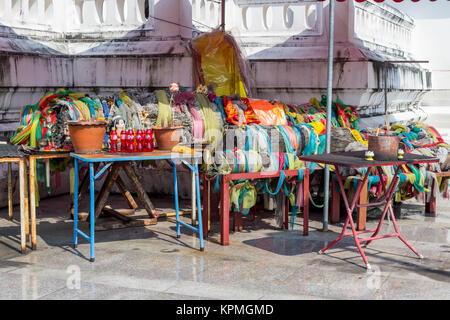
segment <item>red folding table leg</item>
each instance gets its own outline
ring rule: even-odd
[[[395,231],[396,231],[397,235],[403,243],[409,247],[420,259],[422,259],[424,258],[416,249],[412,247],[400,233],[397,225],[394,213],[391,206],[389,209],[394,227]]]
[[[398,167],[390,184],[387,190],[382,177],[382,171],[380,167],[377,167],[377,171],[381,181],[382,185],[383,192],[386,199],[386,204],[381,217],[377,226],[374,233],[372,234],[370,238],[377,236],[377,235],[381,229],[381,227],[387,212],[391,206],[391,199],[394,193],[397,186],[399,180],[398,176],[399,168],[401,167]],[[370,244],[372,240],[370,240],[366,242],[364,246],[366,247]]]
[[[347,212],[347,218],[341,233],[340,236],[327,246],[319,251],[318,253],[321,254],[343,238],[343,237],[346,236],[345,232],[349,221],[350,222],[353,238],[354,236],[355,243],[366,265],[367,269],[370,269],[370,265],[367,260],[367,259],[358,239],[357,234],[353,220],[352,213],[355,207],[361,191],[368,178],[370,170],[367,170],[362,181],[359,182],[357,189],[352,202],[351,206],[349,206],[348,200],[345,194],[344,186],[342,182],[342,178],[339,172],[339,167],[335,164],[335,170],[338,178],[338,182],[342,193],[344,202]]]

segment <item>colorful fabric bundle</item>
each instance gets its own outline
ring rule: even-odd
[[[279,125],[283,126],[287,125],[287,121],[283,106],[276,102],[273,104],[265,100],[243,98],[242,100],[248,108],[252,110],[260,124],[264,126]]]
[[[155,93],[158,100],[159,108],[158,118],[157,118],[156,122],[156,126],[168,126],[172,124],[172,110],[170,106],[169,102],[167,98],[166,92],[162,90],[157,90]]]
[[[221,127],[220,122],[219,124],[220,119],[216,113],[212,108],[209,100],[205,94],[197,93],[197,100],[200,106],[200,112],[204,121],[205,128],[203,140],[208,143],[217,143],[219,139],[222,135]]]

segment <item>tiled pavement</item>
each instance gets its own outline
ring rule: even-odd
[[[218,244],[218,232],[213,232],[204,252],[198,251],[199,241],[190,231],[184,229],[181,239],[176,239],[174,222],[162,221],[154,226],[96,232],[96,262],[91,264],[86,258],[89,253],[89,246],[83,239],[75,252],[71,245],[73,224],[65,211],[68,201],[68,195],[42,201],[39,209],[38,250],[22,255],[18,253],[20,228],[17,220],[10,222],[4,219],[7,215],[6,209],[0,210],[0,299],[236,299],[450,299],[450,200],[438,200],[438,218],[424,217],[423,206],[412,200],[402,206],[402,219],[398,220],[401,232],[426,259],[420,260],[398,239],[392,238],[375,241],[365,250],[373,270],[367,271],[350,237],[320,256],[316,252],[337,236],[343,224],[331,225],[328,233],[321,232],[320,213],[313,214],[308,237],[301,236],[302,220],[298,217],[294,230],[282,231],[273,227],[273,218],[267,214],[258,215],[256,221],[245,220],[244,231],[230,234],[230,246],[224,247]],[[393,230],[387,219],[383,226],[384,233]],[[373,227],[377,220],[370,220],[367,227]],[[81,282],[73,281],[78,274]],[[87,229],[87,224],[82,222],[81,226]],[[213,225],[213,231],[219,228]]]

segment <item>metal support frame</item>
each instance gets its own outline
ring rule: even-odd
[[[225,31],[225,20],[226,14],[225,16],[226,8],[226,0],[222,0],[221,3],[221,26],[220,26],[223,31]]]
[[[180,226],[182,225],[198,233],[200,240],[200,251],[204,251],[202,220],[199,176],[198,161],[199,157],[195,157],[193,166],[180,156],[179,158],[173,155],[163,157],[153,156],[119,156],[112,158],[108,158],[100,156],[93,158],[83,157],[83,155],[71,154],[74,159],[74,218],[74,248],[77,248],[78,242],[78,235],[80,235],[90,242],[90,261],[95,262],[95,180],[99,178],[105,170],[111,166],[115,162],[121,162],[147,160],[172,160],[173,168],[175,201],[177,238],[181,237]],[[180,220],[179,213],[178,184],[177,186],[177,173],[175,159],[179,159],[185,164],[194,172],[196,188],[192,191],[196,193],[198,223],[198,229]],[[78,228],[78,191],[80,163],[88,164],[89,168],[90,196],[90,232],[88,236]],[[94,163],[102,162],[107,163],[96,175],[94,169]]]
[[[353,236],[355,243],[367,269],[371,269],[363,249],[361,243],[366,242],[365,246],[367,247],[371,241],[391,237],[397,237],[407,245],[419,258],[423,258],[406,240],[400,233],[396,222],[394,213],[391,202],[397,186],[399,182],[399,178],[398,176],[401,166],[397,167],[393,178],[388,188],[387,189],[382,177],[382,172],[381,167],[377,166],[377,172],[380,178],[384,195],[374,203],[360,205],[356,204],[362,189],[368,179],[370,171],[370,167],[366,172],[363,179],[358,182],[358,186],[351,205],[349,205],[340,173],[338,165],[335,165],[338,182],[347,212],[347,217],[340,235],[332,242],[318,252],[319,254],[323,253],[342,239],[347,236]],[[366,207],[377,206],[385,202],[385,206],[377,228],[368,230],[357,231],[352,217],[352,213],[355,207]],[[383,222],[387,212],[388,210],[394,226],[395,233],[379,236],[377,236],[381,228]],[[370,233],[374,232],[370,237],[361,239],[358,238],[358,234],[366,233]],[[351,232],[345,232],[350,221]]]
[[[331,123],[332,105],[333,83],[334,42],[334,28],[335,6],[335,0],[329,0],[329,37],[328,60],[328,72],[327,95],[327,106],[326,129],[326,142],[325,153],[330,153],[331,150],[330,146],[331,142]],[[324,197],[323,220],[323,230],[324,232],[328,231],[328,224],[329,202],[329,192],[330,170],[328,163],[325,167],[324,176]]]

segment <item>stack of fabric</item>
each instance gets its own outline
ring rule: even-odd
[[[218,97],[211,88],[200,86],[193,92],[185,88],[158,90],[151,92],[141,89],[131,89],[108,96],[89,97],[85,94],[62,89],[44,97],[34,105],[28,105],[22,108],[19,127],[11,142],[42,150],[63,151],[72,150],[66,122],[70,120],[80,120],[103,119],[108,122],[107,133],[113,126],[119,129],[164,126],[173,123],[184,126],[181,145],[208,145],[203,169],[211,176],[230,173],[267,172],[286,169],[301,170],[305,168],[305,164],[297,158],[302,155],[323,153],[325,146],[326,108],[327,97],[323,95],[320,100],[312,97],[308,103],[298,104],[286,104],[282,102],[248,98],[235,95]],[[434,168],[402,168],[402,183],[396,195],[397,199],[406,199],[426,190],[431,175],[426,173],[450,170],[450,148],[435,129],[420,123],[406,125],[392,125],[390,134],[399,135],[404,151],[436,156],[442,161]],[[356,106],[350,106],[337,99],[332,104],[332,151],[366,150],[368,135],[377,133],[375,128],[359,128],[359,117]],[[295,203],[295,182],[288,178],[279,185],[276,181],[240,182],[232,191],[236,209],[246,212],[254,201],[248,201],[248,197],[260,193],[275,193],[283,190]],[[347,187],[360,176],[357,171],[347,173]],[[371,190],[376,193],[379,189],[379,183],[374,175],[371,179]],[[447,186],[447,181],[439,181],[441,189]],[[389,181],[390,173],[386,172],[386,180]],[[105,148],[109,142],[105,137]],[[246,208],[242,208],[242,203],[246,203]],[[244,190],[247,197],[241,195]]]

